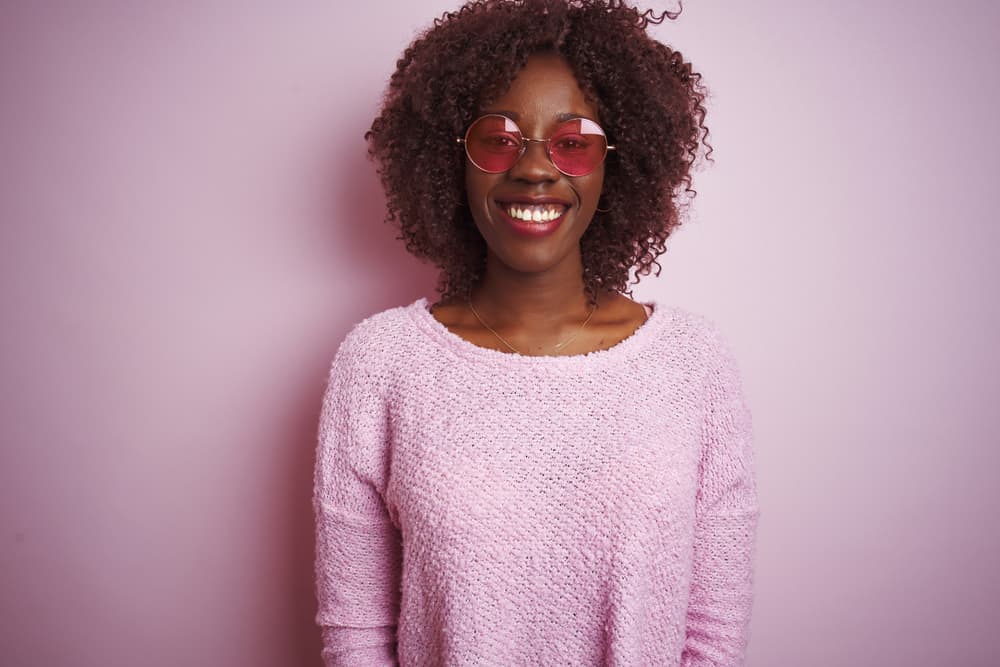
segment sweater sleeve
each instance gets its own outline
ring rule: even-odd
[[[383,503],[388,466],[387,415],[383,393],[387,374],[357,325],[343,340],[331,365],[322,404],[315,463],[313,501],[316,543],[315,574],[318,609],[316,620],[321,629],[323,642],[322,655],[326,667],[396,667],[396,642],[401,566],[401,537]]]
[[[749,626],[753,597],[753,567],[756,531],[759,513],[754,466],[752,423],[738,365],[724,336],[713,326],[713,354],[706,385],[707,393],[702,431],[702,456],[699,469],[699,489],[697,495],[693,569],[687,618],[686,637],[681,663],[682,667],[743,667],[749,636]]]

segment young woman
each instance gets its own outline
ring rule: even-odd
[[[753,464],[751,419],[736,361],[723,333],[706,317],[667,304],[634,302],[624,294],[630,271],[647,274],[680,220],[694,160],[707,146],[700,78],[679,53],[647,36],[646,23],[664,19],[611,0],[485,0],[446,15],[405,50],[368,137],[387,193],[389,213],[411,252],[440,266],[439,301],[424,299],[374,314],[351,328],[332,361],[320,424],[315,479],[318,614],[327,665],[461,666],[582,665],[725,667],[743,664],[752,604],[753,551],[759,513]]]

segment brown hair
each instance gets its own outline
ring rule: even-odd
[[[691,169],[701,151],[711,161],[702,78],[678,52],[652,38],[645,32],[648,24],[676,18],[680,12],[656,15],[613,0],[475,0],[437,20],[404,51],[389,82],[381,111],[365,136],[387,196],[387,222],[397,224],[408,251],[435,264],[441,271],[437,288],[442,297],[467,297],[485,268],[486,244],[472,220],[464,194],[464,150],[455,140],[486,104],[502,94],[533,52],[554,51],[566,58],[586,94],[593,100],[610,142],[619,148],[607,158],[601,208],[581,239],[584,287],[593,301],[599,289],[631,293],[627,286],[630,269],[636,268],[636,277],[649,274],[666,247],[666,240],[681,221],[681,211],[696,193],[691,187]]]

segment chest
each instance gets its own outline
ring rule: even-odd
[[[403,382],[392,418],[387,503],[391,516],[406,536],[445,543],[460,534],[470,539],[515,540],[523,533],[556,532],[565,528],[595,530],[614,524],[620,530],[646,525],[668,515],[686,515],[693,511],[700,454],[700,410],[695,377],[646,376],[638,373],[623,377],[584,376],[569,384],[537,376],[497,379],[455,376],[422,379],[422,384]]]

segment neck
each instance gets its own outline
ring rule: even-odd
[[[515,271],[489,256],[483,280],[472,290],[472,300],[477,310],[496,328],[516,328],[529,331],[549,332],[567,320],[580,320],[588,316],[593,307],[588,301],[582,277],[582,261],[566,262],[545,272],[533,273]],[[604,301],[599,298],[598,306]]]

